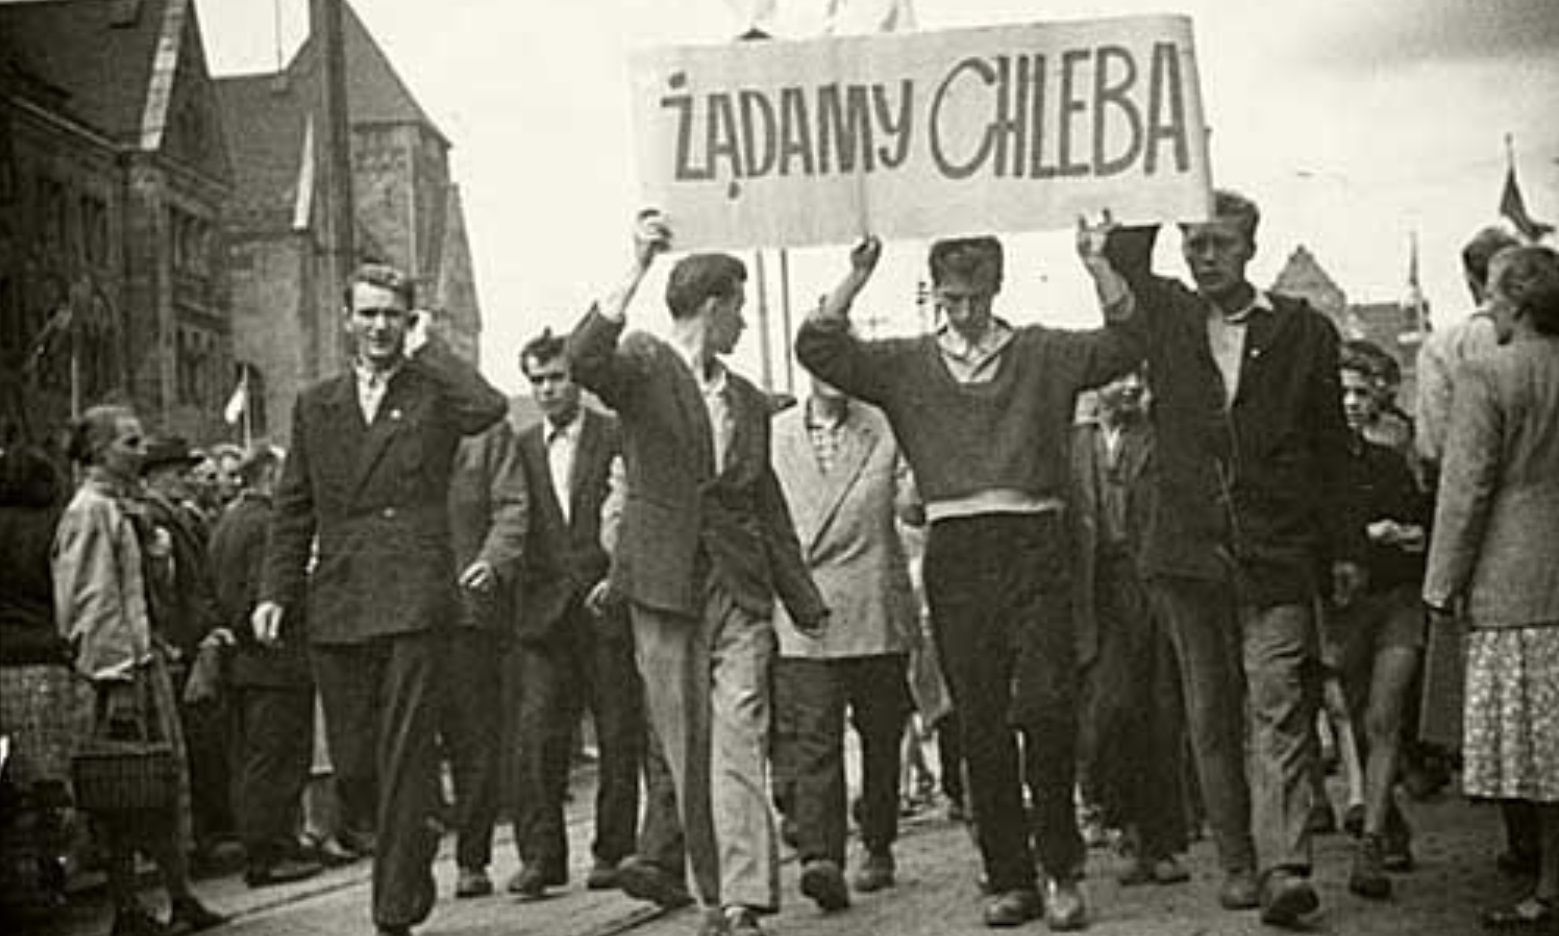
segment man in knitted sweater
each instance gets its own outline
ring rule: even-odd
[[[1087,911],[1078,884],[1085,857],[1072,806],[1076,728],[1076,667],[1069,603],[1069,556],[1062,514],[1068,479],[1068,439],[1076,394],[1127,372],[1144,354],[1129,293],[1102,258],[1102,233],[1083,227],[1078,246],[1105,308],[1106,328],[1067,332],[1040,326],[1014,327],[994,316],[991,305],[1002,284],[1002,246],[992,236],[940,241],[931,247],[929,262],[935,301],[947,324],[917,338],[864,341],[853,336],[847,311],[875,268],[881,245],[872,237],[853,249],[850,273],[799,330],[797,356],[817,377],[884,410],[920,485],[930,524],[924,571],[934,633],[963,731],[978,842],[993,897],[984,914],[989,926],[1017,926],[1044,913],[1052,930],[1071,930],[1086,926]],[[1030,845],[1022,785],[1026,780],[1038,810],[1034,845]],[[1035,846],[1045,873],[1043,899],[1036,884]]]

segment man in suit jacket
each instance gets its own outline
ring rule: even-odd
[[[308,661],[305,622],[300,614],[285,621],[279,641],[269,646],[257,643],[247,623],[260,591],[275,483],[282,461],[279,451],[262,445],[243,457],[236,471],[242,487],[215,525],[210,544],[211,575],[224,626],[235,638],[229,671],[231,743],[236,752],[233,803],[247,862],[246,883],[255,888],[302,879],[320,871],[318,862],[298,860],[295,831],[311,764],[314,722],[314,684]]]
[[[1184,724],[1177,666],[1165,625],[1151,609],[1139,572],[1140,541],[1151,511],[1150,474],[1154,439],[1143,404],[1143,377],[1133,372],[1099,389],[1097,417],[1078,422],[1071,441],[1072,490],[1070,510],[1075,547],[1072,604],[1083,683],[1080,710],[1079,783],[1086,804],[1100,807],[1107,824],[1126,830],[1132,851],[1121,884],[1178,883],[1190,876],[1176,856],[1188,847],[1181,755]]]
[[[627,302],[671,235],[660,215],[641,215],[633,269],[622,286],[587,315],[569,339],[575,378],[615,410],[621,419],[627,492],[613,577],[630,606],[639,668],[645,679],[648,711],[674,777],[695,883],[707,910],[720,909],[726,931],[745,936],[760,932],[756,915],[778,909],[777,852],[765,787],[765,754],[769,725],[769,668],[775,640],[770,617],[777,595],[804,633],[822,629],[828,613],[802,557],[788,510],[770,464],[769,402],[762,392],[721,364],[741,334],[745,268],[738,259],[720,254],[692,255],[672,269],[666,293],[674,333],[669,343],[639,332],[621,340]],[[621,883],[631,894],[639,887],[629,876]]]
[[[514,589],[528,524],[528,494],[518,460],[514,430],[503,419],[479,435],[461,440],[451,475],[449,501],[454,567],[459,593],[459,610],[449,640],[441,733],[453,780],[457,873],[456,898],[489,895],[493,888],[487,873],[502,784],[506,705],[503,660],[511,644]]]
[[[516,840],[523,864],[508,890],[530,899],[567,880],[567,842],[563,811],[574,731],[584,709],[589,708],[598,734],[599,767],[595,814],[594,864],[586,882],[592,890],[616,886],[616,865],[634,852],[643,728],[642,695],[634,663],[632,638],[625,613],[604,603],[610,560],[600,541],[601,507],[608,493],[610,466],[620,450],[616,419],[581,404],[581,392],[572,379],[564,339],[546,332],[521,350],[520,367],[530,382],[544,418],[519,433],[517,454],[526,485],[532,493],[532,516],[525,547],[517,618],[518,742],[516,746]]]
[[[373,919],[381,933],[403,936],[428,916],[436,896],[430,865],[436,851],[440,802],[437,744],[440,653],[455,603],[448,497],[454,454],[461,437],[479,433],[505,416],[508,401],[426,329],[425,316],[414,314],[411,281],[392,267],[370,263],[357,269],[347,285],[348,328],[355,341],[355,360],[347,372],[306,389],[294,405],[290,452],[277,496],[260,604],[252,617],[260,641],[275,641],[286,614],[305,612],[345,819],[374,826]],[[317,539],[317,563],[308,572]]]
[[[1315,656],[1314,599],[1324,589],[1346,602],[1363,586],[1363,533],[1345,476],[1349,434],[1344,420],[1337,371],[1338,335],[1328,320],[1299,299],[1259,291],[1246,280],[1245,269],[1255,251],[1259,209],[1242,195],[1219,191],[1210,221],[1184,227],[1184,254],[1197,288],[1151,274],[1152,234],[1111,231],[1105,251],[1129,285],[1148,336],[1149,377],[1157,436],[1154,510],[1144,543],[1143,567],[1177,642],[1192,740],[1213,834],[1226,875],[1219,901],[1229,909],[1259,907],[1265,923],[1293,926],[1319,905],[1308,879],[1312,854],[1306,823],[1312,804],[1314,696],[1307,685]],[[1245,687],[1248,682],[1253,721],[1254,810],[1245,769]]]
[[[849,901],[843,874],[848,823],[844,761],[844,720],[847,707],[860,738],[863,785],[858,814],[864,852],[853,881],[857,890],[870,893],[894,882],[901,741],[912,704],[907,683],[908,656],[919,635],[917,609],[896,518],[918,519],[913,484],[883,413],[814,378],[812,394],[804,404],[775,417],[774,469],[792,511],[803,554],[831,612],[832,626],[820,640],[798,633],[782,608],[775,613],[780,655],[774,665],[775,728],[773,738],[775,800],[793,828],[802,865],[800,888],[824,910],[843,909]]]

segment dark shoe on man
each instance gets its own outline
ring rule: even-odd
[[[1362,803],[1355,803],[1347,807],[1343,822],[1343,829],[1346,834],[1356,839],[1360,838],[1364,834],[1365,808]]]
[[[169,928],[180,933],[195,933],[215,928],[227,923],[227,917],[210,910],[192,896],[187,895],[172,899]]]
[[[1380,837],[1376,835],[1364,835],[1357,844],[1347,887],[1352,893],[1370,900],[1384,900],[1390,897],[1392,885],[1383,864],[1383,849]]]
[[[732,906],[723,909],[725,936],[765,936],[765,932],[759,924],[756,912],[746,906]]]
[[[634,855],[625,859],[617,866],[618,885],[625,894],[636,899],[652,902],[666,909],[675,909],[689,905],[694,901],[683,881],[642,856]]]
[[[322,872],[323,866],[317,861],[292,858],[284,858],[278,861],[252,866],[243,874],[246,885],[251,888],[260,888],[295,882],[310,878]]]
[[[1384,869],[1389,872],[1402,873],[1411,871],[1415,865],[1411,847],[1412,835],[1404,817],[1394,807],[1388,814],[1385,831],[1381,837],[1382,845],[1382,861]]]
[[[1318,909],[1319,901],[1316,892],[1305,878],[1288,869],[1278,868],[1267,873],[1260,889],[1261,921],[1269,925],[1290,928],[1296,927],[1304,917]]]
[[[1306,830],[1310,835],[1321,836],[1335,834],[1338,830],[1335,815],[1332,810],[1330,803],[1320,800],[1313,805],[1306,820]]]
[[[1219,890],[1218,899],[1221,907],[1228,910],[1242,910],[1253,909],[1260,906],[1260,889],[1255,873],[1247,870],[1229,872]]]
[[[834,912],[846,909],[850,903],[849,892],[841,868],[833,861],[825,859],[816,859],[805,862],[800,877],[800,892],[814,901],[823,912]]]
[[[494,892],[494,885],[485,868],[462,867],[458,870],[454,896],[458,899],[466,899],[484,897],[490,895]]]
[[[1074,879],[1064,880],[1048,877],[1045,882],[1044,901],[1044,914],[1047,927],[1054,932],[1065,932],[1081,930],[1087,926],[1088,920],[1086,904],[1078,881]]]
[[[852,885],[858,893],[870,893],[892,887],[896,884],[896,864],[892,851],[886,849],[879,851],[865,851],[853,876]]]
[[[1173,885],[1189,881],[1191,876],[1190,871],[1173,854],[1155,859],[1152,864],[1152,880],[1159,885]]]
[[[558,875],[545,872],[539,865],[530,864],[522,867],[507,883],[506,890],[524,900],[535,900],[545,897],[548,886],[561,886],[566,880],[560,880]]]
[[[984,912],[984,922],[987,927],[998,928],[1007,928],[1020,926],[1041,916],[1044,910],[1041,898],[1037,890],[1030,889],[1009,890],[998,895],[988,903]]]
[[[586,878],[586,889],[591,890],[611,890],[619,888],[620,884],[617,864],[600,859],[596,859]]]
[[[111,936],[166,936],[169,932],[169,928],[158,920],[137,902],[116,908],[112,925]]]

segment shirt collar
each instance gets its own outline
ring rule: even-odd
[[[726,382],[727,370],[724,364],[717,358],[710,358],[706,369],[702,361],[689,350],[675,342],[670,342],[678,356],[688,368],[703,393],[708,394],[723,392]]]
[[[548,443],[559,440],[572,441],[578,438],[583,421],[583,412],[575,414],[574,418],[567,423],[561,425],[544,416],[545,432],[545,438]]]
[[[1015,333],[1011,326],[999,317],[993,317],[990,325],[982,336],[975,342],[968,341],[964,335],[945,322],[936,331],[937,341],[943,352],[955,358],[966,361],[976,361],[988,358],[1000,352],[1012,339]]]
[[[359,360],[354,360],[353,365],[358,385],[362,387],[385,387],[391,379],[400,372],[404,362],[400,361],[388,369],[377,370],[369,367]]]
[[[1252,315],[1259,311],[1271,313],[1275,309],[1269,293],[1265,290],[1255,289],[1249,302],[1240,310],[1231,314],[1225,314],[1215,305],[1209,304],[1209,316],[1223,319],[1225,323],[1232,325],[1243,325],[1247,324]]]

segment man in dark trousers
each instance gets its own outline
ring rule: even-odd
[[[574,376],[619,414],[628,487],[612,580],[629,603],[639,670],[645,681],[647,709],[674,779],[690,861],[709,931],[749,936],[760,933],[757,915],[778,909],[778,855],[766,786],[765,756],[769,727],[769,671],[776,641],[771,622],[775,598],[783,601],[801,632],[820,633],[828,613],[806,567],[784,499],[770,464],[770,400],[752,384],[728,370],[719,359],[733,350],[742,330],[745,266],[727,254],[698,254],[682,259],[670,273],[666,297],[672,318],[669,342],[639,332],[622,339],[627,304],[658,253],[669,247],[670,232],[659,214],[641,215],[634,264],[622,286],[589,313],[569,339]]]
[[[1128,283],[1147,334],[1157,461],[1154,509],[1143,548],[1143,568],[1177,645],[1192,743],[1208,815],[1226,877],[1218,898],[1227,909],[1260,907],[1264,923],[1293,926],[1319,905],[1308,879],[1312,854],[1306,822],[1313,802],[1309,774],[1315,756],[1313,670],[1316,660],[1315,600],[1324,591],[1346,604],[1363,585],[1363,531],[1347,480],[1349,433],[1342,411],[1336,328],[1302,300],[1257,290],[1245,276],[1255,250],[1260,211],[1244,196],[1220,190],[1209,221],[1183,226],[1183,250],[1195,287],[1151,274],[1153,229],[1111,230],[1105,253]],[[1249,760],[1253,783],[1247,781],[1247,685],[1251,723]]]
[[[1064,520],[1069,481],[1067,445],[1077,394],[1129,371],[1142,352],[1123,285],[1102,272],[1101,240],[1081,230],[1078,248],[1105,310],[1105,327],[1086,331],[1009,325],[993,312],[1003,281],[1004,249],[994,236],[936,241],[928,257],[936,305],[947,323],[934,332],[910,338],[865,341],[855,336],[847,312],[877,265],[881,244],[871,237],[853,249],[849,273],[799,330],[796,355],[815,376],[883,410],[915,476],[930,524],[923,577],[938,652],[961,726],[977,839],[992,897],[983,914],[988,927],[1014,927],[1043,914],[1052,931],[1086,927],[1088,910],[1079,884],[1085,855],[1073,808],[1076,726],[1076,659],[1070,610],[1069,550]],[[1034,802],[1033,822],[1026,821],[1025,784]],[[1044,873],[1042,885],[1036,874],[1036,851]]]
[[[436,894],[430,866],[438,843],[440,798],[437,742],[441,649],[456,606],[448,499],[452,463],[461,437],[479,433],[507,415],[507,400],[428,331],[423,315],[413,316],[413,288],[404,274],[389,266],[368,263],[354,272],[346,288],[347,326],[355,342],[355,358],[347,372],[306,389],[294,405],[290,455],[277,496],[264,582],[252,625],[261,642],[275,641],[287,613],[305,613],[342,804],[350,822],[371,815],[374,826],[373,919],[381,933],[403,936],[429,916]],[[317,536],[317,563],[308,572]]]
[[[514,589],[528,524],[528,492],[518,464],[514,431],[505,419],[479,435],[461,441],[451,476],[449,504],[459,607],[447,650],[443,716],[440,730],[453,781],[457,873],[456,898],[485,896],[494,890],[487,872],[500,800],[508,707],[503,688],[504,660],[512,644]]]
[[[1190,876],[1177,857],[1189,846],[1183,778],[1184,717],[1178,670],[1168,632],[1148,600],[1139,569],[1140,543],[1151,509],[1152,430],[1144,406],[1144,377],[1134,371],[1099,389],[1096,418],[1081,420],[1074,430],[1071,449],[1074,490],[1068,510],[1075,539],[1073,607],[1083,679],[1079,761],[1080,785],[1086,800],[1102,805],[1108,825],[1126,831],[1128,864],[1118,878],[1125,885],[1181,883]]]
[[[232,691],[229,714],[235,752],[234,809],[247,860],[246,883],[255,888],[303,879],[321,870],[318,862],[299,860],[295,833],[305,785],[309,777],[313,745],[314,686],[308,659],[306,626],[301,614],[284,620],[280,637],[272,646],[258,643],[247,624],[259,595],[275,484],[283,460],[280,452],[269,446],[260,446],[244,456],[235,471],[241,486],[236,498],[217,521],[211,540],[210,563],[223,623],[235,637],[228,680]]]
[[[592,890],[616,887],[616,864],[634,852],[643,739],[642,692],[634,664],[632,635],[622,608],[605,602],[610,561],[600,539],[601,507],[608,494],[611,464],[621,450],[616,419],[581,404],[581,392],[572,377],[564,339],[547,332],[525,345],[519,360],[545,418],[519,433],[518,458],[531,499],[531,516],[519,586],[520,610],[516,618],[519,699],[516,790],[516,838],[523,865],[508,890],[529,899],[567,881],[567,844],[563,808],[567,789],[573,731],[587,707],[595,723],[600,756],[595,811],[594,863],[586,882]]]

